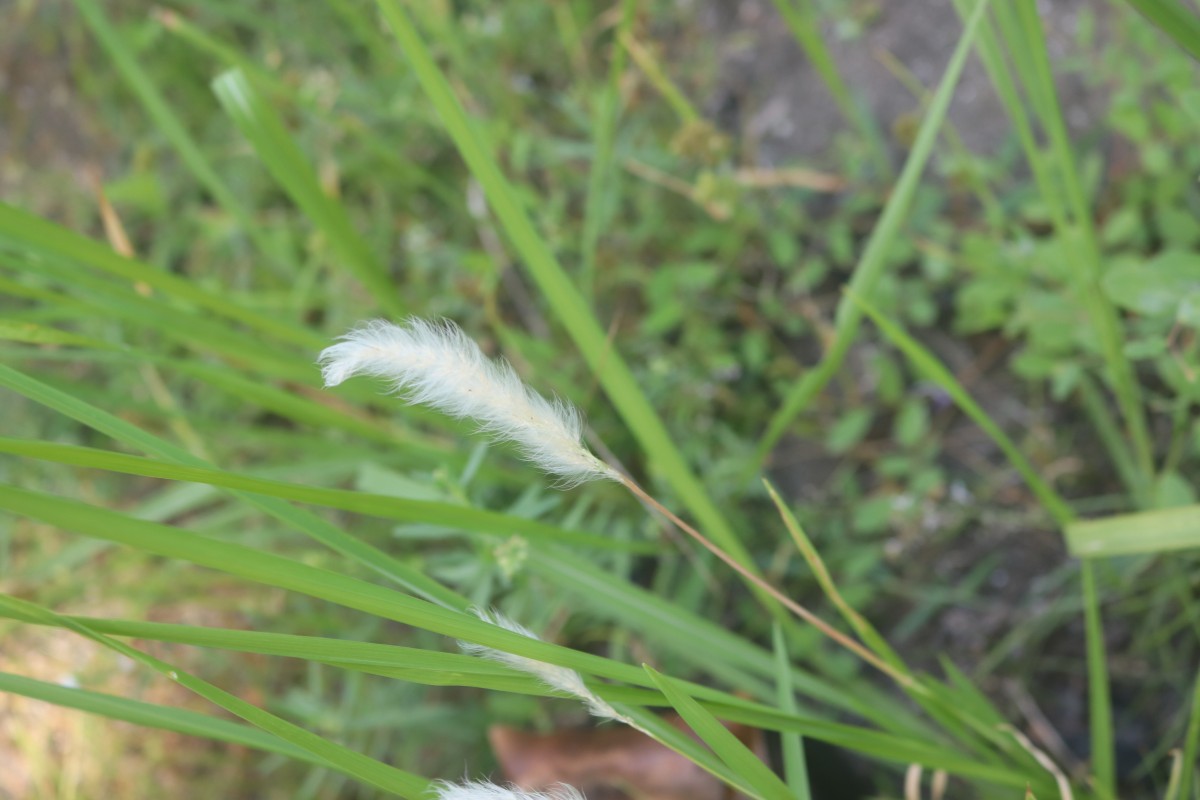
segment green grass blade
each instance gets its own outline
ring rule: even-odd
[[[266,732],[312,754],[320,761],[356,779],[412,800],[418,800],[428,790],[430,782],[426,779],[375,760],[323,738],[251,704],[217,687],[123,643],[93,631],[83,624],[60,616],[27,601],[0,595],[0,606],[38,618],[45,624],[70,630],[141,664]]]
[[[850,292],[849,299],[860,307],[871,319],[888,340],[902,352],[916,370],[943,389],[963,412],[989,435],[1025,480],[1034,494],[1059,526],[1065,526],[1074,519],[1075,514],[1066,502],[1038,473],[1012,441],[974,400],[953,375],[937,358],[893,322],[885,317],[862,297]]]
[[[310,512],[297,508],[282,500],[239,493],[240,498],[305,533],[323,544],[387,578],[428,599],[450,608],[465,609],[471,602],[427,576],[379,549],[343,532]],[[188,452],[64,392],[54,389],[0,363],[0,384],[60,413],[127,444],[180,465],[208,468],[208,464]]]
[[[1094,574],[1094,565],[1091,559],[1083,558],[1081,564],[1082,596],[1084,605],[1089,697],[1089,727],[1091,739],[1092,769],[1098,788],[1105,797],[1116,798],[1115,748],[1105,643],[1100,610],[1100,602]]]
[[[797,800],[807,800],[811,797],[802,736],[797,733],[787,732],[781,734],[781,746],[785,779],[792,795]],[[791,677],[792,672],[782,631],[777,623],[773,627],[773,642],[775,654],[778,680],[777,687],[777,698],[780,709],[786,712],[794,714],[798,712]]]
[[[416,74],[468,166],[484,190],[491,207],[561,325],[566,329],[604,390],[644,450],[652,471],[667,481],[694,516],[702,529],[717,543],[746,566],[755,569],[747,551],[675,445],[666,428],[649,403],[622,357],[611,347],[604,332],[585,301],[530,220],[517,195],[486,146],[481,142],[459,101],[400,3],[390,0],[379,0],[378,6],[411,63]]]
[[[385,311],[397,317],[403,316],[405,312],[398,287],[391,282],[383,265],[355,229],[343,206],[324,191],[306,158],[294,141],[276,112],[262,96],[243,71],[235,69],[222,73],[213,83],[213,90],[226,112],[249,142],[260,160],[275,179],[322,233],[336,256],[356,277]]]
[[[776,667],[771,653],[704,618],[641,588],[600,570],[589,560],[558,548],[532,550],[528,557],[528,568],[544,580],[571,595],[602,618],[615,620],[657,642],[738,688],[763,698],[772,696]],[[885,728],[918,738],[929,736],[929,730],[906,709],[865,684],[843,687],[795,668],[791,680],[797,691],[814,700],[868,719]]]
[[[55,496],[8,486],[0,486],[0,508],[88,536],[138,549],[162,557],[181,560],[251,581],[295,592],[457,639],[462,639],[599,676],[648,686],[649,681],[641,670],[618,662],[522,636],[481,621],[472,615],[450,609],[378,585],[245,546],[205,537],[166,525],[136,519],[120,513]]]
[[[647,553],[658,551],[658,546],[651,542],[623,542],[599,535],[561,529],[551,525],[508,515],[459,505],[292,484],[208,468],[165,463],[135,456],[90,448],[0,437],[0,452],[59,463],[146,477],[206,484],[255,494],[407,522],[422,522],[502,537],[516,534],[538,543],[553,542],[597,549]]]
[[[533,677],[492,661],[468,655],[333,638],[164,623],[66,616],[98,633],[124,638],[172,643],[237,652],[306,660],[395,679],[434,686],[460,686],[537,695],[553,695],[551,691]],[[45,620],[20,614],[19,610],[0,608],[0,615],[28,623],[43,624]]]
[[[1060,229],[1063,235],[1077,234],[1079,242],[1069,242],[1066,251],[1075,274],[1076,288],[1081,294],[1097,336],[1108,374],[1130,438],[1138,466],[1147,483],[1154,477],[1153,451],[1139,384],[1131,360],[1125,355],[1123,330],[1120,315],[1101,288],[1102,258],[1091,204],[1085,194],[1076,159],[1076,151],[1070,139],[1062,106],[1059,102],[1041,17],[1033,0],[1017,0],[1006,10],[1015,14],[1024,40],[1017,63],[1024,66],[1029,95],[1048,134],[1054,158],[1053,163],[1060,170],[1065,196],[1076,230]]]
[[[246,747],[324,766],[333,766],[314,754],[256,728],[193,711],[139,701],[81,689],[70,688],[0,671],[0,692],[5,692],[133,724]],[[8,610],[0,608],[0,614]]]
[[[804,55],[817,72],[845,120],[858,128],[859,133],[868,149],[880,180],[889,180],[894,177],[885,139],[880,134],[875,120],[865,108],[856,104],[849,88],[843,79],[826,43],[817,9],[812,0],[772,0],[777,11],[788,27]]]
[[[1065,528],[1065,536],[1070,553],[1079,558],[1159,553],[1200,547],[1200,504],[1095,519],[1074,521]]]
[[[965,27],[940,83],[933,96],[897,183],[867,243],[849,284],[850,289],[861,296],[870,297],[886,266],[888,254],[912,203],[919,181],[937,140],[938,132],[945,118],[954,91],[989,0],[979,0]],[[843,297],[836,311],[834,343],[815,368],[809,371],[790,388],[779,409],[771,419],[755,453],[750,469],[757,471],[796,417],[803,412],[839,369],[857,333],[861,320],[861,312],[849,297]]]
[[[718,720],[675,684],[674,680],[645,665],[645,669],[674,708],[700,738],[729,768],[749,785],[754,795],[765,800],[791,800],[792,796],[788,786],[744,744]]]
[[[592,298],[595,288],[595,267],[597,246],[602,228],[610,216],[607,212],[611,207],[616,179],[613,168],[614,140],[620,112],[620,80],[625,70],[627,50],[619,44],[621,36],[631,30],[635,7],[635,0],[623,0],[621,18],[614,35],[607,78],[594,114],[593,159],[588,179],[580,254],[581,258],[580,285],[586,297]]]
[[[1176,0],[1124,0],[1127,4],[1136,10],[1168,36],[1180,47],[1195,59],[1200,60],[1200,22],[1195,13]]]
[[[187,130],[135,56],[135,50],[110,23],[101,5],[93,0],[73,0],[76,7],[127,84],[160,131],[176,150],[186,166],[200,183],[227,212],[236,219],[243,232],[255,243],[259,250],[286,269],[276,249],[262,232],[249,211],[219,177]]]
[[[616,705],[617,710],[634,720],[642,731],[652,738],[690,760],[695,764],[743,794],[753,797],[759,796],[743,778],[728,767],[694,739],[661,717],[646,710]]]
[[[839,611],[845,621],[852,627],[859,637],[874,653],[903,674],[911,674],[907,666],[893,649],[867,620],[846,602],[816,549],[794,515],[770,482],[764,479],[763,483],[782,520],[798,549],[812,570],[814,577],[827,597]]]
[[[24,251],[83,264],[91,268],[135,282],[141,282],[170,296],[213,312],[228,319],[243,323],[274,338],[315,351],[328,344],[325,338],[295,324],[248,309],[231,302],[228,295],[209,292],[190,280],[182,278],[134,259],[121,256],[105,244],[28,213],[0,201],[0,243],[7,242]]]
[[[1200,670],[1198,670],[1193,688],[1192,698],[1181,759],[1181,767],[1178,790],[1176,797],[1180,800],[1192,800],[1192,786],[1195,779],[1197,760],[1200,755]]]

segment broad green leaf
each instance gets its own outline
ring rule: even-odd
[[[1200,504],[1092,519],[1074,521],[1066,526],[1065,533],[1068,549],[1073,556],[1084,558],[1108,556],[1157,553],[1190,548],[1200,548]]]
[[[1167,250],[1143,263],[1126,261],[1108,271],[1103,280],[1104,290],[1113,303],[1146,316],[1174,318],[1183,299],[1200,290],[1200,254],[1178,250]]]

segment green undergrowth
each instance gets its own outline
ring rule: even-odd
[[[720,130],[704,103],[719,79],[718,34],[669,3],[309,3],[177,2],[158,8],[77,0],[14,6],[0,46],[27,60],[29,80],[63,81],[78,134],[49,157],[31,145],[47,117],[4,97],[15,153],[0,218],[0,618],[0,691],[263,754],[243,775],[192,778],[198,793],[227,794],[254,784],[286,797],[424,796],[430,780],[496,772],[485,734],[494,722],[545,730],[584,723],[586,712],[518,670],[458,652],[459,639],[577,670],[606,703],[750,797],[808,797],[807,740],[841,747],[881,797],[898,795],[908,765],[949,773],[956,796],[1056,796],[1056,778],[1013,732],[1062,731],[1036,739],[1081,797],[1194,797],[1199,714],[1200,606],[1196,606],[1200,263],[1197,36],[1169,0],[1085,8],[1052,60],[1034,2],[957,2],[960,37],[933,85],[912,84],[911,131],[881,129],[829,47],[862,47],[889,11],[858,3],[776,0],[802,69],[816,68],[844,125],[821,158],[756,173],[737,130]],[[486,446],[471,427],[385,397],[366,379],[323,391],[316,353],[362,319],[449,317],[536,387],[584,409],[592,451],[621,467],[732,557],[862,644],[859,654],[838,646],[680,535],[613,483],[560,491],[506,448]],[[1011,134],[995,152],[970,152],[945,116],[965,70],[982,64]],[[48,641],[76,641],[140,677],[113,681],[117,668],[76,668],[69,681],[31,655]],[[743,722],[779,734],[782,774],[766,770],[718,721]],[[1078,83],[1103,102],[1091,124],[1078,126],[1060,89]],[[540,643],[494,627],[469,612],[494,606],[546,638]],[[660,722],[653,709],[677,710],[699,739]],[[87,790],[112,792],[115,768]],[[140,766],[170,770],[169,752]]]

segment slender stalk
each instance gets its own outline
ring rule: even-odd
[[[1197,755],[1200,750],[1200,670],[1198,670],[1194,687],[1190,712],[1185,738],[1182,760],[1182,767],[1179,784],[1179,790],[1176,796],[1181,800],[1191,800],[1192,792],[1192,786],[1195,776]]]
[[[1091,559],[1085,557],[1081,562],[1082,590],[1084,603],[1087,664],[1089,676],[1089,724],[1091,739],[1093,773],[1098,789],[1108,797],[1116,797],[1116,787],[1111,705],[1108,693],[1109,682],[1105,651],[1105,645],[1093,564]]]
[[[739,562],[678,516],[660,503],[633,480],[622,475],[620,481],[631,493],[671,522],[753,585],[767,594],[798,617],[891,678],[904,688],[923,694],[927,691],[911,677],[901,672],[862,645],[831,626],[806,608],[796,602]]]
[[[861,640],[873,649],[880,657],[899,670],[908,671],[901,659],[867,619],[858,612],[844,599],[823,560],[797,520],[784,503],[772,484],[764,479],[763,483],[797,548],[809,565],[818,584],[846,621],[855,631]]]

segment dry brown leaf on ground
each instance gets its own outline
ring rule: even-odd
[[[606,727],[554,731],[546,734],[524,732],[511,727],[496,725],[489,728],[489,740],[507,779],[522,789],[534,791],[546,789],[557,783],[567,783],[581,790],[591,800],[616,800],[621,797],[642,800],[728,800],[741,796],[687,759],[638,731],[627,727]],[[730,730],[762,759],[767,762],[765,738],[760,730],[741,725],[729,725]],[[685,723],[675,714],[664,718],[682,730],[690,732]]]

